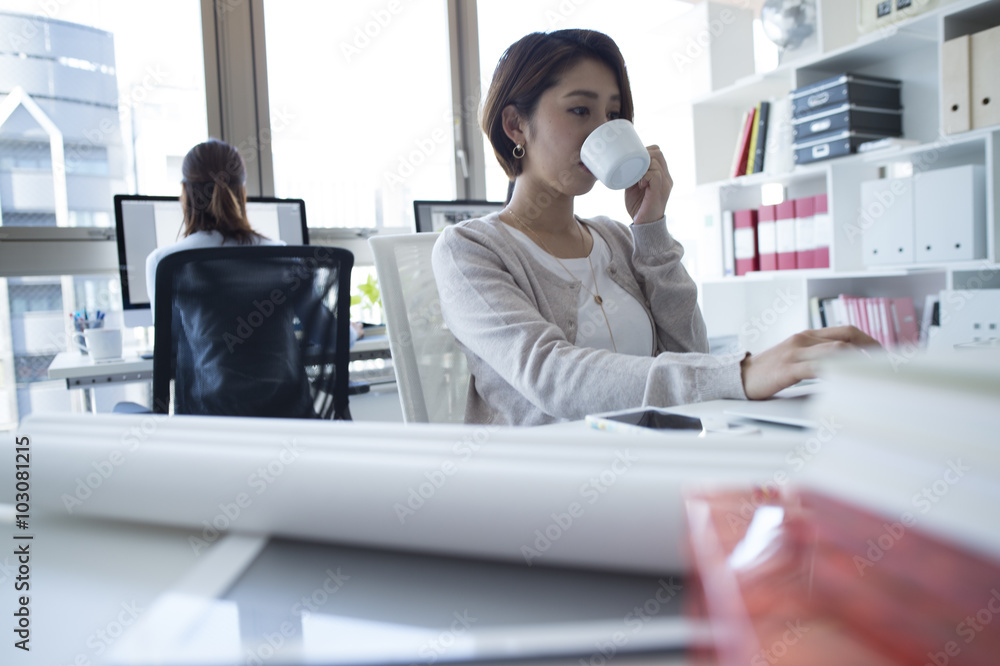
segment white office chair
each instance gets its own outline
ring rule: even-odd
[[[431,265],[431,251],[439,233],[419,233],[369,238],[374,258],[404,421],[431,423],[463,423],[469,379],[467,359],[443,321],[439,296]]]

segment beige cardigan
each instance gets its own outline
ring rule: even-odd
[[[655,332],[656,354],[647,358],[575,346],[579,284],[558,276],[540,264],[511,235],[496,213],[446,228],[434,246],[433,265],[445,321],[467,355],[471,374],[465,422],[511,425],[534,425],[583,418],[586,414],[641,406],[668,406],[722,398],[744,399],[740,362],[746,354],[708,355],[706,328],[697,303],[697,288],[680,262],[684,249],[667,232],[665,220],[628,227],[604,217],[581,221],[606,241],[612,253],[607,275],[643,304]]]

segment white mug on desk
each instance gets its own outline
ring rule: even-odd
[[[120,329],[112,328],[88,328],[82,333],[74,333],[74,340],[80,349],[90,354],[93,361],[100,361],[122,358],[122,337]]]

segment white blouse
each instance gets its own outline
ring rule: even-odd
[[[508,224],[505,228],[546,268],[561,278],[570,279],[570,275],[584,287],[580,289],[578,301],[578,327],[575,345],[581,347],[615,350],[619,353],[641,356],[651,356],[653,352],[653,329],[649,318],[639,302],[608,276],[607,269],[610,263],[610,249],[598,233],[591,233],[594,244],[589,258],[557,259],[537,245],[530,237]],[[592,293],[599,293],[603,302],[603,308],[596,303]],[[609,325],[614,338],[614,347],[609,332]]]

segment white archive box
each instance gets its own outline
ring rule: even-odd
[[[859,226],[863,229],[862,244],[864,265],[869,266],[914,263],[914,230],[912,178],[888,178],[861,182],[861,211],[859,217]]]
[[[1000,123],[1000,79],[997,75],[996,67],[1000,59],[1000,25],[992,28],[972,34],[970,38],[971,88],[971,121],[972,129],[979,129],[993,126]]]
[[[940,51],[941,63],[941,83],[942,125],[945,135],[971,130],[971,86],[970,35],[963,35],[942,43]]]
[[[986,211],[985,168],[980,165],[969,164],[951,168],[926,171],[915,174],[913,191],[914,207],[915,260],[919,262],[957,261],[978,259],[986,257]]]

